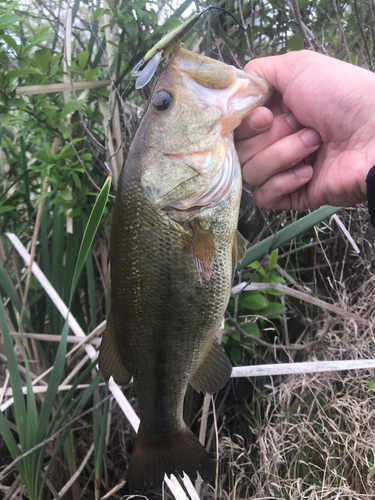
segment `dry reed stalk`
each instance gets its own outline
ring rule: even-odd
[[[71,84],[69,80],[68,82],[62,83],[49,84],[28,86],[21,86],[16,88],[16,95],[20,96],[42,94],[59,92],[63,92],[65,93],[71,91]],[[97,81],[84,81],[74,82],[74,88],[77,90],[88,90],[100,88],[109,86],[113,82],[110,80],[101,80]]]
[[[119,104],[118,99],[114,99],[113,107],[111,111],[113,132],[114,138],[116,142],[116,150],[113,155],[110,155],[111,163],[113,163],[113,170],[112,168],[114,186],[117,186],[117,183],[124,160],[122,149],[122,139],[121,124],[119,110]],[[105,12],[104,16],[105,34],[106,41],[112,42],[112,36],[111,29],[109,25],[111,20],[109,14]],[[115,52],[114,46],[110,43],[106,43],[106,49],[109,69],[111,68],[114,60]],[[109,6],[106,0],[103,1],[103,9],[109,9]],[[114,82],[117,79],[114,72],[111,76]]]

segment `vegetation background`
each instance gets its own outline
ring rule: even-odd
[[[148,100],[149,86],[136,92],[129,71],[152,45],[191,13],[206,6],[205,2],[132,1],[48,0],[0,2],[0,295],[0,499],[80,499],[121,498],[129,494],[123,479],[134,441],[134,432],[90,361],[98,347],[109,303],[108,255],[111,211],[119,173],[127,149]],[[211,400],[188,390],[184,417],[216,459],[217,475],[214,485],[196,486],[201,498],[244,499],[366,499],[375,498],[375,391],[374,370],[352,371],[234,379]],[[223,341],[234,366],[321,360],[374,359],[374,236],[365,207],[356,206],[308,231],[237,273],[234,284],[251,282],[253,290],[234,295],[228,307]],[[307,48],[374,70],[375,64],[375,4],[370,0],[229,0],[216,3],[231,12],[247,28],[244,34],[227,15],[213,11],[202,19],[184,42],[187,48],[241,67],[252,58]],[[239,226],[251,246],[301,218],[301,213],[264,213],[252,206],[249,188],[245,186]],[[9,232],[18,236],[88,338],[77,340],[68,330],[68,324],[46,292],[47,284],[33,276],[9,238]],[[297,299],[282,291],[263,287],[284,284],[297,293]],[[83,236],[98,193],[105,183],[104,191]],[[136,399],[130,386],[124,392],[136,409]],[[161,493],[154,492],[149,498],[171,497],[167,488]],[[104,182],[111,171],[113,187],[105,204],[110,181]],[[22,394],[22,385],[29,388],[26,399]]]

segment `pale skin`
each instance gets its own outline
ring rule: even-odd
[[[245,70],[261,77],[273,84],[278,93],[268,108],[260,107],[247,117],[235,131],[236,147],[243,170],[244,179],[255,187],[254,200],[259,207],[267,209],[288,210],[316,209],[323,205],[348,206],[366,200],[366,177],[369,170],[375,163],[375,73],[311,51],[300,51],[278,56],[256,59],[246,65]]]

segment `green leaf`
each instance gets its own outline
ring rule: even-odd
[[[3,213],[9,212],[16,209],[15,208],[15,207],[7,205],[2,205],[4,206],[0,206],[0,214]]]
[[[78,64],[80,68],[83,71],[85,68],[89,57],[89,53],[87,50],[81,52],[78,57]]]
[[[258,259],[263,257],[267,252],[279,247],[289,241],[298,236],[320,222],[336,213],[343,208],[326,205],[300,219],[279,231],[274,235],[272,235],[248,249],[242,262],[238,264],[236,269],[237,271],[249,265]]]
[[[105,97],[109,97],[110,93],[109,93],[108,89],[107,89],[103,87],[99,87],[101,88],[93,89],[92,90],[93,93],[101,95]]]
[[[47,390],[43,400],[43,403],[41,408],[38,427],[36,433],[36,442],[39,443],[44,439],[48,426],[48,422],[50,418],[52,409],[55,402],[58,389],[64,375],[65,359],[67,347],[67,337],[69,329],[68,318],[67,318],[64,325],[59,345],[54,362],[52,371],[50,376]]]
[[[87,257],[88,253],[93,241],[102,217],[106,205],[111,184],[111,174],[105,182],[101,191],[98,196],[94,206],[91,212],[89,220],[87,224],[78,255],[72,283],[69,305],[70,303],[80,275]]]
[[[34,55],[34,58],[37,65],[42,68],[42,70],[46,73],[47,73],[49,65],[51,58],[51,50],[48,48],[43,48],[41,49],[36,51]]]
[[[71,192],[69,188],[64,189],[66,190],[61,191],[60,196],[64,201],[68,201],[67,202],[72,200],[72,196]]]
[[[12,106],[14,106],[22,110],[27,110],[27,106],[26,102],[19,98],[11,98],[9,101],[9,105]]]
[[[89,70],[84,71],[84,79],[90,81],[94,79],[100,70],[100,68],[96,67],[98,68],[87,69]]]
[[[239,301],[239,306],[251,310],[260,310],[266,308],[269,304],[267,300],[263,294],[255,292],[246,292],[241,295]]]
[[[14,461],[20,454],[20,452],[18,448],[17,444],[9,427],[6,419],[3,413],[0,410],[0,433]],[[23,469],[22,461],[17,464],[18,469]]]
[[[270,302],[266,308],[261,312],[262,315],[267,316],[279,314],[283,313],[287,311],[287,308],[282,304],[278,302]]]
[[[76,102],[75,100],[72,100],[67,103],[64,106],[60,114],[60,118],[62,119],[66,117],[68,115],[77,111],[77,107]],[[85,100],[78,100],[78,105],[79,103],[80,107],[87,101]]]
[[[240,342],[242,338],[240,332],[236,331],[232,332],[229,335],[234,341],[239,342]]]
[[[1,16],[0,17],[0,29],[2,29],[15,23],[21,20],[21,17],[18,16],[14,14],[5,14]]]
[[[42,75],[41,71],[37,69],[29,68],[18,68],[20,69],[15,69],[8,72],[6,75],[7,78],[10,79],[17,77],[21,77],[31,75]]]
[[[260,338],[261,334],[260,330],[256,322],[251,322],[253,323],[241,324],[240,325],[241,327],[245,332],[258,338]]]
[[[19,47],[15,39],[9,35],[5,34],[4,35],[0,35],[1,38],[5,41],[8,46],[12,48],[15,52],[17,52]]]
[[[178,18],[174,17],[171,17],[167,19],[163,25],[159,27],[158,32],[162,34],[168,32],[177,27],[181,25],[182,23]]]
[[[274,269],[277,263],[278,257],[278,253],[279,255],[278,249],[274,249],[276,250],[273,250],[270,256],[269,261],[269,269],[272,270]]]
[[[309,0],[298,0],[298,4],[299,10],[301,10],[307,6]]]
[[[287,40],[287,50],[290,51],[294,51],[303,50],[305,47],[303,38],[300,34],[296,34],[292,36]]]
[[[73,180],[78,189],[81,189],[81,182],[78,176],[74,171],[72,174]]]
[[[237,366],[240,365],[242,358],[242,353],[241,348],[237,345],[235,345],[231,347],[230,352],[230,358],[233,364]]]
[[[250,263],[248,267],[250,267],[257,271],[258,273],[264,277],[266,277],[266,272],[264,268],[259,264],[261,263],[257,261]]]
[[[26,452],[27,434],[27,415],[25,402],[20,374],[14,349],[12,337],[10,333],[4,307],[2,297],[0,294],[0,324],[2,329],[4,346],[6,355],[10,381],[13,393],[16,421],[20,439],[22,452]]]
[[[94,13],[94,19],[96,20],[100,18],[102,14],[104,9],[102,7],[98,7],[98,9],[97,7]]]

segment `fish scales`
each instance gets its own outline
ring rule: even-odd
[[[224,64],[179,48],[153,88],[151,102],[134,137],[120,178],[113,216],[111,246],[111,311],[99,358],[99,365],[106,380],[112,375],[116,382],[125,384],[133,377],[141,421],[127,476],[131,488],[138,491],[160,486],[164,474],[188,474],[193,480],[198,472],[207,482],[213,476],[213,466],[210,457],[183,421],[183,404],[188,382],[199,391],[213,393],[227,383],[231,370],[230,362],[214,338],[222,320],[229,299],[234,267],[240,253],[241,239],[236,232],[241,191],[241,172],[233,141],[233,129],[250,110],[266,101],[271,92],[267,83]]]

